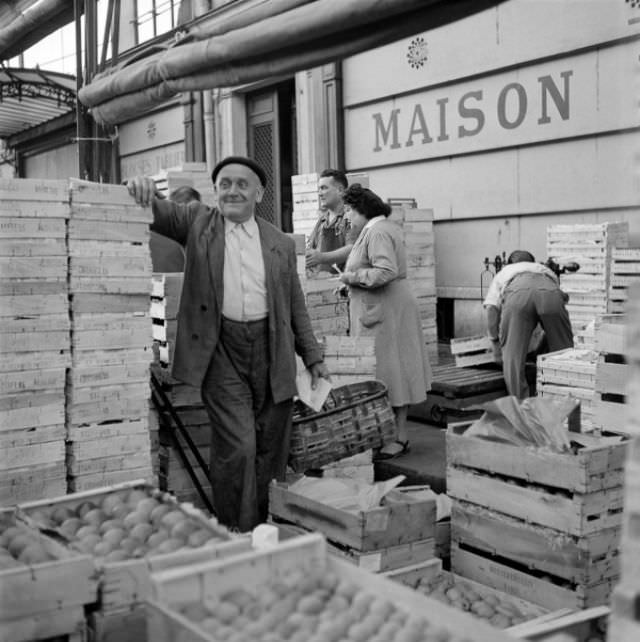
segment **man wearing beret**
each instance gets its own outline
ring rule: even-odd
[[[220,523],[247,532],[268,517],[268,486],[272,478],[283,476],[288,452],[296,371],[295,356],[298,352],[311,374],[314,388],[320,377],[329,378],[320,346],[314,337],[297,273],[294,240],[263,219],[255,216],[255,205],[261,201],[266,184],[266,173],[253,159],[233,155],[218,163],[211,174],[217,197],[217,208],[212,209],[199,202],[180,204],[156,198],[153,179],[138,176],[127,183],[130,194],[142,205],[152,204],[154,219],[151,229],[184,245],[186,258],[172,375],[185,383],[199,388],[211,421],[212,433],[210,470],[214,507]]]

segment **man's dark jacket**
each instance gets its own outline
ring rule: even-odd
[[[175,378],[200,388],[218,341],[222,316],[224,253],[224,220],[219,211],[199,203],[179,204],[167,200],[155,199],[153,204],[154,222],[150,229],[175,240],[185,247],[186,255],[183,287],[180,301],[176,342],[172,373]],[[322,360],[322,350],[313,333],[297,272],[294,240],[263,219],[256,217],[259,230],[265,268],[269,321],[270,381],[274,401],[278,403],[294,396],[297,392],[295,381],[296,372],[295,353],[299,354],[307,367]]]

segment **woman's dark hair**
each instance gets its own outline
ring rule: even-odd
[[[521,262],[535,262],[535,258],[530,252],[522,250],[515,250],[508,256],[507,264],[511,264]]]
[[[387,217],[391,214],[391,207],[386,203],[376,194],[367,188],[362,187],[359,183],[355,183],[348,187],[343,196],[343,202],[359,212],[367,219],[371,219],[381,215]]]

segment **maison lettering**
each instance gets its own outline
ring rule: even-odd
[[[395,149],[419,144],[426,145],[449,140],[453,136],[460,138],[476,136],[484,129],[488,118],[495,118],[498,125],[505,130],[515,130],[529,118],[535,118],[538,125],[546,125],[557,119],[565,121],[570,118],[570,81],[573,71],[563,71],[556,80],[550,75],[538,77],[535,91],[518,82],[507,83],[496,95],[495,102],[488,103],[483,89],[470,91],[461,96],[453,109],[448,97],[438,98],[431,107],[431,114],[438,114],[429,121],[425,115],[427,107],[417,102],[408,113],[396,108],[385,114],[381,112],[374,113],[375,141],[373,152],[381,152],[384,148]],[[532,93],[538,100],[535,106],[530,105]]]

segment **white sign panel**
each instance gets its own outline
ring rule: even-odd
[[[348,106],[447,82],[493,72],[511,65],[524,65],[531,61],[549,59],[596,45],[604,47],[640,32],[640,4],[630,0],[520,0],[510,0],[490,9],[435,29],[419,33],[412,37],[347,58],[343,65],[343,102]]]
[[[473,80],[430,89],[345,109],[346,165],[352,170],[509,147],[592,134],[639,126],[629,80],[630,62],[638,52],[637,42],[511,70]]]
[[[160,148],[134,154],[120,159],[121,169],[121,175],[123,180],[137,176],[152,176],[158,174],[161,170],[182,165],[185,159],[185,147],[183,142],[182,142]]]

